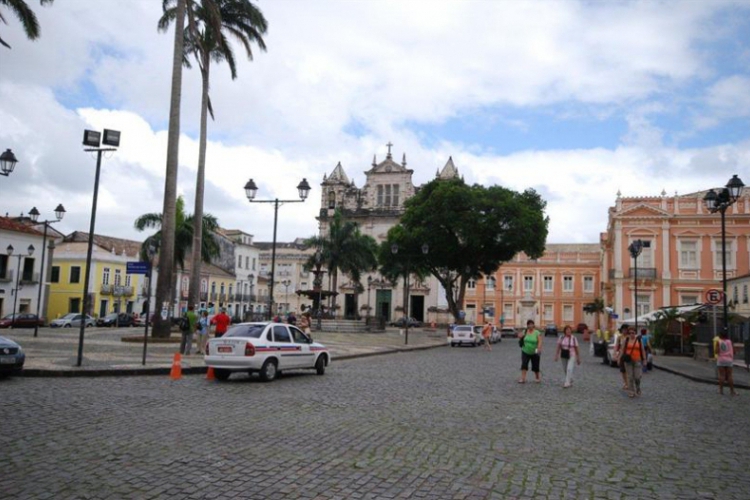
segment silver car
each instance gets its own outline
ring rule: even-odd
[[[92,316],[86,315],[84,321],[84,315],[79,313],[69,313],[62,317],[51,321],[50,323],[50,327],[57,328],[62,327],[66,328],[75,327],[80,327],[82,322],[85,321],[85,327],[95,326],[95,320]]]

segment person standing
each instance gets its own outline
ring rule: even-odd
[[[641,395],[641,386],[642,364],[646,357],[645,350],[640,336],[636,336],[636,331],[634,327],[628,327],[627,331],[628,335],[624,341],[620,358],[620,362],[624,366],[627,378],[627,391],[630,398]]]
[[[572,329],[569,325],[565,325],[563,332],[563,336],[558,339],[554,361],[561,359],[563,369],[565,376],[563,387],[567,388],[572,385],[574,368],[576,364],[580,365],[580,359],[579,344],[577,338],[572,333]]]
[[[311,331],[311,315],[309,311],[306,311],[301,314],[299,327],[306,335],[310,335]]]
[[[542,336],[540,331],[535,329],[535,324],[533,320],[528,319],[526,329],[523,333],[519,335],[520,343],[522,351],[522,358],[521,377],[517,383],[525,383],[527,375],[528,367],[530,362],[535,376],[535,382],[541,383],[540,362],[540,357],[542,350]]]
[[[617,362],[618,368],[620,372],[623,384],[622,389],[628,391],[628,382],[626,370],[624,363],[620,362],[623,346],[628,337],[627,333],[628,329],[627,325],[622,325],[620,329],[620,333],[615,333],[614,342],[614,358]]]
[[[484,349],[490,352],[492,351],[491,340],[492,326],[489,320],[486,321],[481,333],[484,341],[484,346],[483,344]]]
[[[197,326],[198,318],[194,310],[194,306],[190,304],[184,318],[187,320],[187,328],[181,328],[181,335],[180,352],[184,355],[191,355],[193,336]]]
[[[296,326],[297,320],[296,316],[293,311],[290,311],[287,316],[287,322],[288,324]]]
[[[215,337],[218,338],[222,337],[227,331],[228,327],[231,323],[231,319],[226,313],[226,309],[222,307],[219,314],[216,315],[211,319],[210,324],[216,325],[215,330]]]
[[[722,331],[717,345],[717,367],[718,373],[719,393],[723,395],[723,387],[725,381],[729,386],[731,396],[738,396],[734,388],[733,379],[733,367],[734,355],[733,344],[728,337],[727,332]]]
[[[201,355],[206,354],[206,345],[208,340],[209,328],[210,323],[208,317],[208,311],[204,310],[201,312],[201,316],[198,321],[197,330],[197,353]]]
[[[646,357],[643,362],[643,372],[644,374],[652,369],[652,355],[651,334],[644,327],[641,331],[641,340],[643,344]]]

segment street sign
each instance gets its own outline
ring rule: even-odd
[[[142,275],[148,274],[150,266],[149,262],[126,262],[126,274],[144,274]]]
[[[715,305],[723,302],[724,296],[724,292],[719,289],[710,289],[705,292],[705,296],[707,303]]]

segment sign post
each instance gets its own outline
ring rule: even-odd
[[[710,289],[705,292],[705,296],[706,300],[709,304],[716,305],[722,302],[724,298],[724,292],[719,289]]]
[[[151,266],[150,262],[126,262],[126,274],[142,274],[146,279],[148,284],[148,288],[146,304],[146,313],[144,333],[144,341],[143,348],[142,365],[145,366],[146,360],[148,338],[148,334],[150,318],[151,286]]]

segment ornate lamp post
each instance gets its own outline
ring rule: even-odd
[[[410,285],[409,280],[411,260],[411,256],[407,256],[404,280],[404,303],[403,307],[405,315],[405,345],[408,345],[409,323],[410,318],[409,309],[409,291]],[[427,255],[429,252],[429,245],[424,243],[421,248],[422,254]],[[391,247],[391,251],[393,255],[397,254],[399,249],[397,244],[393,243]]]
[[[13,319],[11,325],[13,326],[16,321],[16,309],[18,294],[20,288],[21,266],[21,260],[23,256],[22,254],[18,254],[18,262],[17,269],[16,284],[14,292],[14,300],[13,304],[12,317]],[[8,257],[13,256],[14,248],[11,244],[6,249]],[[27,250],[28,256],[32,256],[35,250],[34,245],[29,245]]]
[[[249,291],[250,293],[248,298],[248,302],[249,308],[251,315],[251,319],[254,312],[253,299],[253,295],[254,281],[255,275],[251,273],[251,274],[248,275]]]
[[[745,184],[738,177],[738,175],[733,175],[725,187],[720,189],[718,193],[711,188],[704,197],[704,202],[708,210],[712,213],[720,212],[721,216],[721,233],[722,255],[722,274],[723,296],[723,332],[728,334],[728,322],[727,280],[726,263],[726,240],[725,213],[728,208],[738,200]]]
[[[367,307],[366,324],[369,329],[370,323],[370,296],[372,284],[373,281],[372,276],[368,276],[367,279]]]
[[[66,211],[60,203],[56,208],[55,211],[56,220],[46,220],[41,223],[44,224],[42,252],[40,268],[40,281],[38,289],[37,304],[37,312],[36,310],[37,322],[35,326],[33,337],[37,337],[38,333],[38,320],[40,319],[41,301],[42,286],[48,282],[48,277],[46,272],[45,274],[45,257],[47,230],[50,224],[58,222],[63,218]],[[29,211],[29,215],[32,221],[36,223],[40,214],[36,207],[34,207]]]
[[[270,320],[273,314],[274,292],[275,261],[276,255],[276,243],[277,229],[278,211],[279,205],[284,203],[305,202],[311,188],[304,177],[297,187],[300,199],[298,200],[279,200],[278,198],[271,200],[255,200],[258,188],[252,178],[247,182],[244,188],[249,202],[254,203],[274,203],[274,223],[272,249],[272,253],[271,274],[269,286],[269,304],[268,319]]]
[[[286,279],[281,282],[281,284],[285,286],[285,292],[286,310],[287,314],[289,311],[289,306],[288,291],[289,287],[291,284],[291,280],[287,279]]]
[[[628,246],[629,253],[634,260],[634,319],[634,326],[637,334],[639,332],[638,329],[638,279],[637,258],[641,253],[645,243],[641,239],[637,239]]]
[[[7,150],[0,155],[0,175],[8,177],[13,171],[18,161],[17,160],[11,149],[5,149]]]

